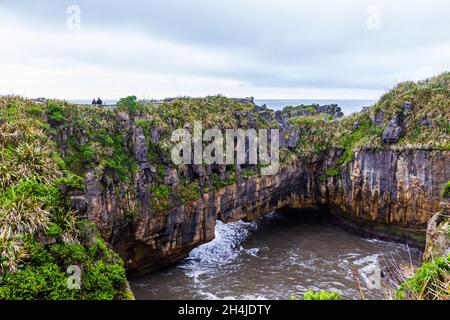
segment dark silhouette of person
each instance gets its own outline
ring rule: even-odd
[[[95,101],[95,97],[92,101],[92,105],[93,105],[97,104],[96,99]]]
[[[98,105],[102,105],[103,103],[101,99],[99,97],[96,102]]]

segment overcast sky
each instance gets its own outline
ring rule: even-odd
[[[296,1],[292,0],[220,0],[80,1],[0,0],[0,94],[19,94],[29,97],[49,97],[71,99],[85,99],[100,96],[104,98],[117,98],[132,94],[148,98],[159,98],[181,95],[200,96],[219,93],[231,96],[253,96],[260,99],[274,98],[331,99],[375,99],[399,81],[422,79],[450,69],[450,1],[444,0],[331,1],[327,0]]]

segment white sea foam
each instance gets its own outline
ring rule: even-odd
[[[241,244],[248,236],[251,230],[255,229],[257,224],[240,221],[226,224],[220,221],[217,221],[214,240],[208,243],[201,245],[190,252],[189,256],[181,266],[185,271],[186,275],[196,279],[200,276],[211,271],[213,271],[237,259],[242,252],[249,254],[256,254],[259,249],[253,249],[243,250]]]

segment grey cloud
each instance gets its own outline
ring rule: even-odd
[[[213,68],[203,68],[196,66],[177,64],[169,59],[155,61],[148,57],[140,55],[139,48],[130,48],[130,52],[123,57],[112,52],[107,58],[100,52],[75,51],[55,53],[70,60],[98,64],[113,68],[124,68],[146,72],[163,72],[186,75],[221,77],[249,82],[253,86],[292,87],[300,86],[384,89],[389,82],[420,69],[447,67],[449,62],[435,53],[424,54],[423,47],[430,48],[434,46],[450,45],[449,33],[450,27],[450,3],[446,1],[298,1],[194,1],[163,0],[159,1],[74,1],[0,1],[0,6],[34,24],[59,29],[64,28],[66,16],[65,9],[70,4],[79,5],[82,11],[83,32],[94,30],[105,30],[112,33],[117,32],[142,33],[152,37],[182,45],[194,46],[200,50],[215,50],[250,61],[249,66],[239,63]],[[371,5],[379,5],[381,12],[381,30],[372,32],[366,28],[367,8]],[[86,43],[86,46],[95,47],[97,43]]]

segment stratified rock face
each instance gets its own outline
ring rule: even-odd
[[[355,161],[349,164],[349,168],[337,182],[327,182],[328,196],[328,202],[332,211],[338,214],[365,221],[369,221],[387,225],[387,228],[381,228],[376,224],[366,225],[376,233],[385,233],[400,239],[410,239],[423,245],[423,239],[427,222],[437,210],[442,199],[440,193],[443,186],[450,177],[450,151],[414,150],[388,150],[382,151],[364,150],[357,153]]]
[[[120,199],[111,191],[117,189],[110,185],[103,186],[95,179],[93,174],[88,175],[87,194],[88,209],[87,214],[90,220],[95,222],[102,234],[123,257],[129,269],[135,273],[141,273],[148,272],[177,261],[186,256],[194,247],[214,239],[216,220],[220,219],[226,222],[235,221],[241,219],[253,220],[278,208],[284,207],[292,203],[302,203],[302,207],[316,206],[312,190],[308,190],[308,183],[312,185],[314,180],[312,174],[308,173],[303,162],[295,162],[281,170],[278,175],[261,177],[252,177],[216,191],[212,191],[203,195],[199,200],[179,205],[174,205],[169,209],[162,213],[155,214],[146,204],[148,200],[145,193],[141,194],[139,199],[126,198],[127,193],[122,194]],[[138,215],[131,220],[127,220],[117,205],[118,201],[127,201],[140,208]],[[142,178],[139,173],[135,178],[138,184]],[[105,180],[101,183],[110,183]]]
[[[379,234],[408,241],[423,246],[427,222],[438,209],[441,199],[440,192],[446,181],[450,180],[450,151],[414,150],[398,150],[388,149],[383,151],[363,150],[357,153],[354,161],[342,168],[341,175],[324,179],[320,177],[329,167],[334,166],[340,155],[338,150],[334,149],[325,154],[320,154],[301,160],[297,159],[282,167],[275,176],[252,176],[247,179],[238,179],[238,183],[216,190],[211,189],[196,201],[181,203],[173,202],[169,209],[159,213],[153,212],[150,203],[150,196],[146,185],[152,178],[145,160],[139,164],[143,170],[135,174],[134,181],[137,191],[135,198],[123,187],[93,173],[87,174],[87,217],[96,223],[103,235],[123,257],[130,271],[139,274],[151,271],[182,259],[195,247],[213,239],[217,219],[227,222],[239,220],[254,220],[279,208],[285,207],[300,208],[312,208],[327,205],[334,215],[343,219],[363,234]],[[174,185],[178,184],[177,171],[173,169],[167,172],[165,180]],[[210,178],[208,171],[193,168],[207,183]],[[130,218],[124,210],[123,201],[136,214]],[[135,132],[134,144],[140,144],[142,134]],[[134,150],[136,158],[145,159],[140,150]]]
[[[376,235],[410,242],[421,246],[425,245],[425,230],[430,219],[438,210],[441,200],[440,190],[450,178],[450,151],[439,151],[435,149],[421,149],[422,145],[415,145],[414,149],[392,144],[408,134],[407,123],[415,109],[413,103],[405,102],[402,110],[394,113],[376,112],[353,123],[352,131],[347,132],[349,141],[331,143],[327,136],[305,147],[311,152],[299,153],[301,139],[307,140],[309,130],[321,138],[326,133],[309,127],[307,120],[295,126],[296,121],[310,115],[321,119],[318,125],[326,125],[331,117],[342,117],[341,110],[336,106],[306,106],[290,107],[275,112],[265,107],[235,105],[226,117],[231,125],[238,123],[246,128],[275,127],[279,129],[280,147],[285,153],[295,156],[289,163],[284,163],[277,174],[272,176],[254,176],[258,166],[235,166],[231,171],[224,165],[188,165],[175,167],[165,153],[169,130],[183,126],[168,115],[166,122],[152,119],[157,115],[143,112],[139,117],[120,111],[104,115],[106,122],[114,120],[109,130],[117,138],[113,145],[104,147],[101,161],[83,171],[86,187],[84,195],[74,194],[72,198],[75,207],[96,224],[103,236],[123,258],[129,270],[135,273],[144,273],[176,262],[186,256],[193,248],[214,238],[217,219],[227,222],[243,219],[251,221],[282,207],[303,208],[325,207],[346,226],[364,235]],[[68,140],[77,126],[63,125],[55,138],[63,155],[70,155],[73,148]],[[353,154],[358,145],[352,139],[358,141],[359,134],[365,134],[365,138],[378,139],[377,149],[363,149]],[[122,161],[114,162],[112,167],[102,165],[112,153],[114,149],[122,153],[118,160],[129,159],[135,165],[120,165]],[[95,141],[88,141],[85,132],[77,132],[78,145],[95,145]],[[228,109],[237,101],[216,99],[219,106],[225,102]],[[383,121],[392,118],[381,134]],[[216,125],[224,120],[221,114],[216,116]],[[182,113],[175,107],[169,115]],[[368,133],[366,122],[375,126]],[[332,145],[341,146],[345,151],[329,147]],[[189,124],[184,124],[184,129],[193,130]],[[254,103],[244,99],[241,103]],[[118,174],[117,169],[127,168]]]
[[[239,196],[239,190],[235,191],[240,202],[236,205],[219,212],[219,218],[224,221],[242,219],[252,220],[277,208],[288,206],[295,208],[309,208],[327,204],[332,213],[350,223],[354,223],[360,233],[379,235],[406,241],[423,246],[427,222],[437,210],[442,199],[440,194],[442,187],[450,177],[450,151],[414,150],[387,150],[383,151],[363,150],[357,153],[355,160],[343,168],[340,176],[329,177],[324,181],[318,178],[318,174],[334,164],[339,155],[338,150],[332,150],[327,154],[301,161],[297,160],[281,171],[276,176],[256,178],[248,181],[243,185],[245,192]],[[242,205],[241,201],[245,203],[245,210],[241,210]],[[219,199],[224,195],[219,194]]]

